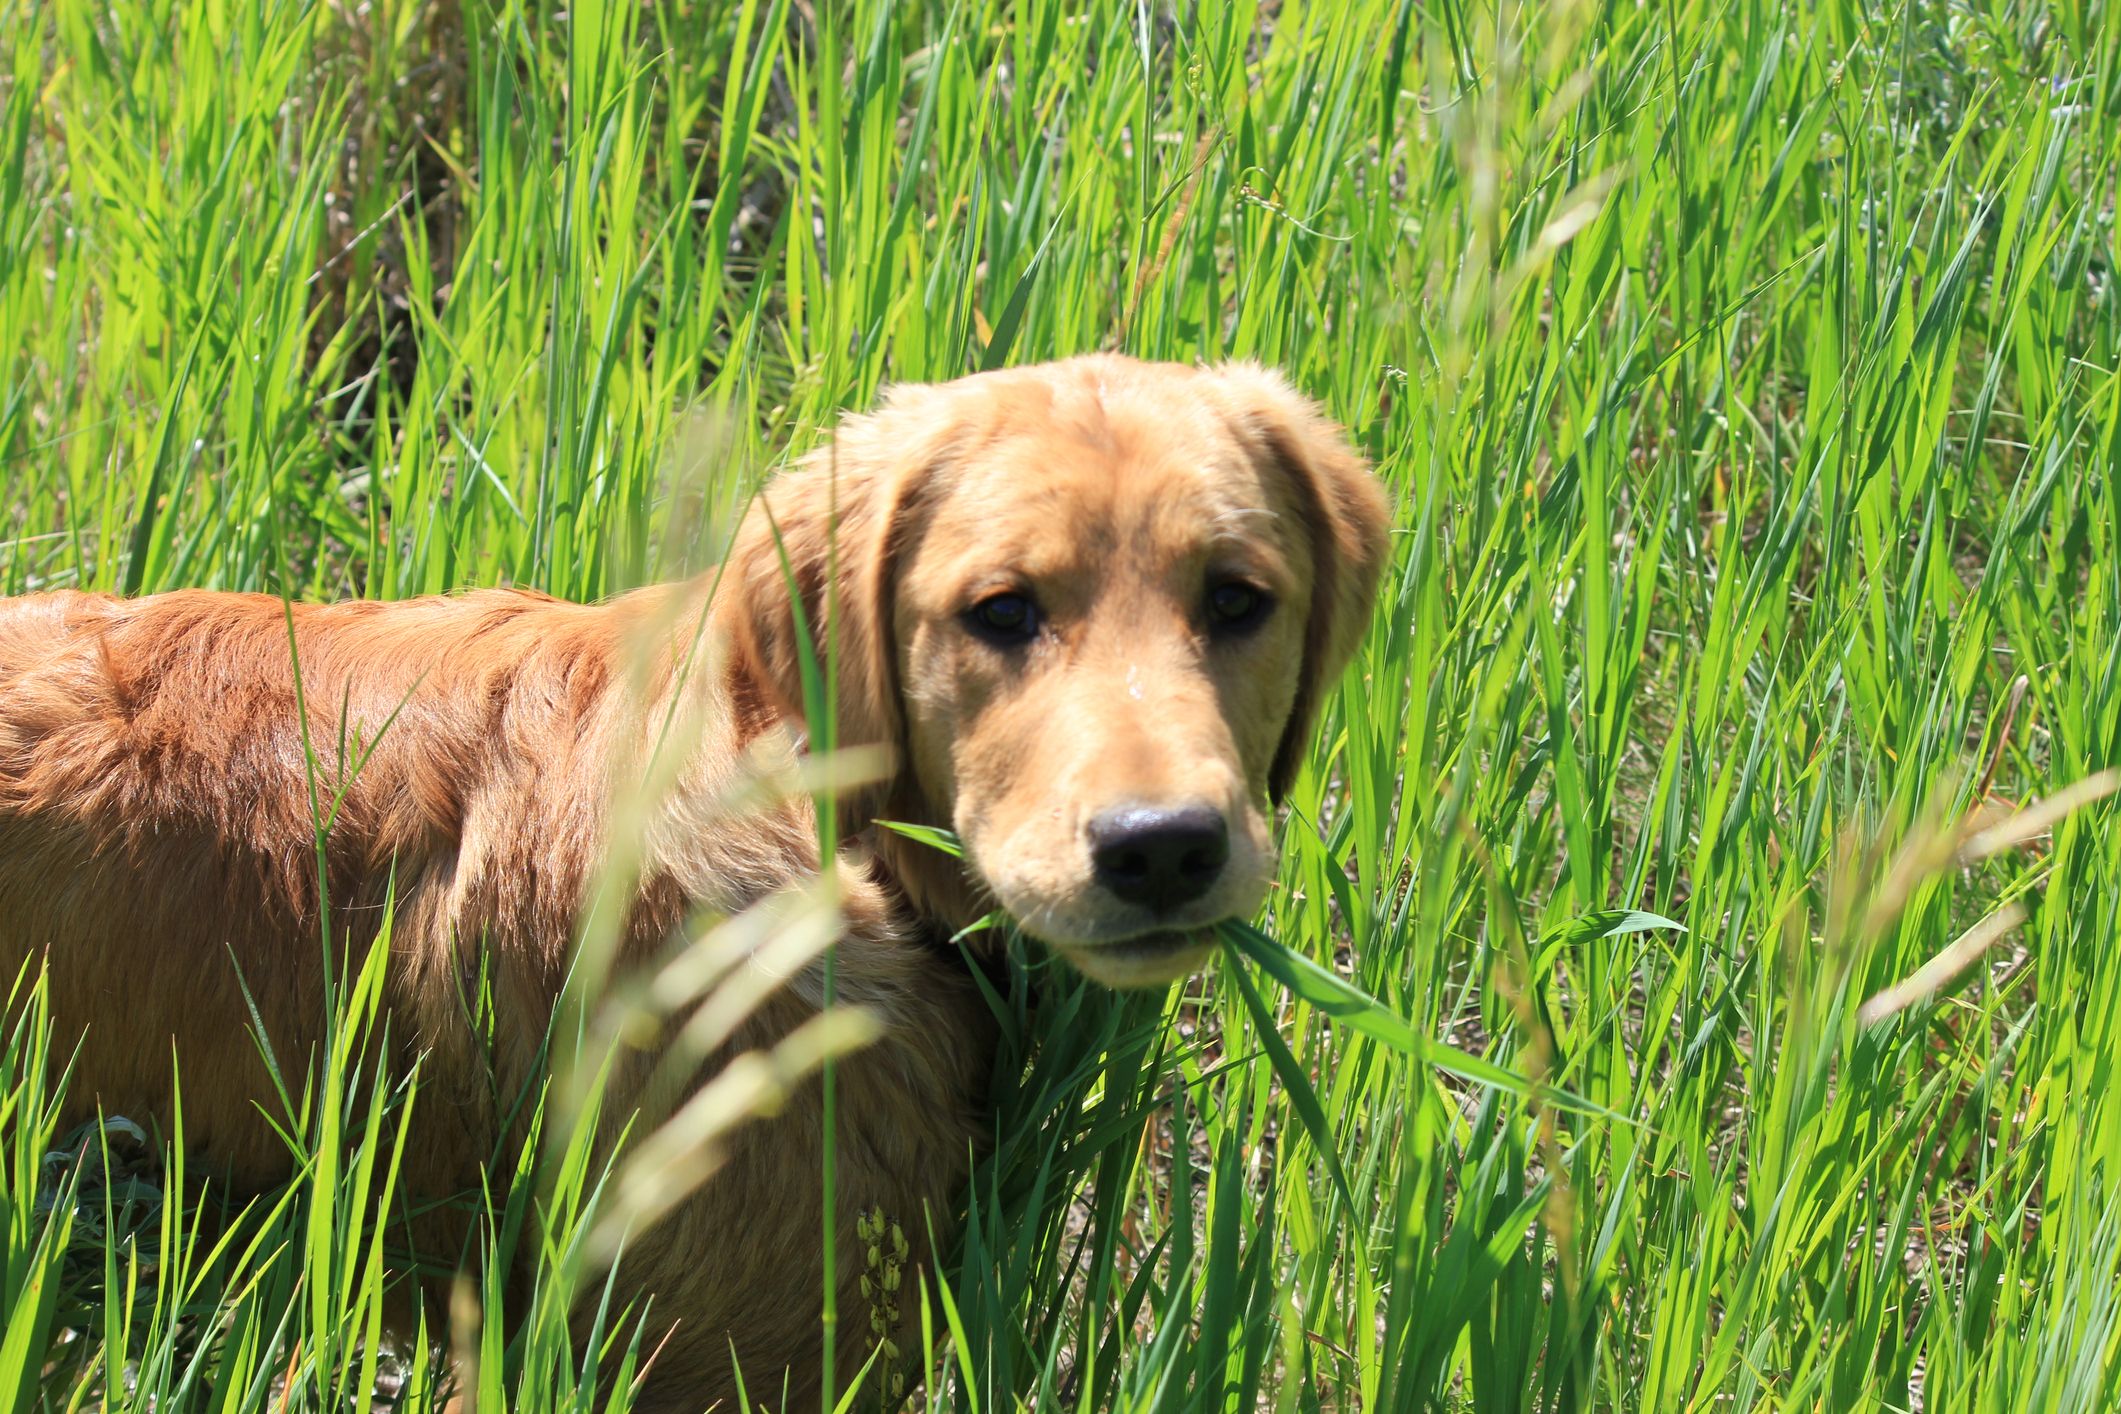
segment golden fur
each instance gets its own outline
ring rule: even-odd
[[[168,1115],[172,1049],[181,1062],[186,1138],[214,1169],[245,1186],[286,1176],[239,971],[276,1055],[298,1074],[320,1039],[324,974],[318,874],[323,873],[334,939],[360,950],[395,894],[386,994],[395,1037],[425,1059],[404,1186],[427,1197],[469,1189],[510,1140],[500,1100],[531,1084],[620,782],[642,768],[648,722],[679,708],[703,725],[673,791],[648,827],[643,879],[619,944],[622,964],[654,958],[692,911],[738,910],[817,871],[815,823],[803,800],[739,820],[715,809],[756,759],[798,751],[803,626],[837,651],[839,742],[885,745],[896,765],[882,784],[846,796],[841,994],[877,1013],[883,1039],[840,1073],[842,1252],[854,1250],[854,1215],[879,1206],[920,1239],[925,1210],[943,1227],[978,1133],[994,1033],[973,981],[938,942],[1000,903],[1089,975],[1120,985],[1168,983],[1204,956],[1210,924],[1255,910],[1274,869],[1266,801],[1295,771],[1315,708],[1360,637],[1385,555],[1386,502],[1339,432],[1276,376],[1245,364],[1205,370],[1099,356],[895,391],[760,497],[722,572],[584,607],[518,591],[292,607],[270,596],[184,591],[131,600],[69,592],[0,601],[0,973],[44,955],[59,1023],[85,1041],[69,1095],[75,1114]],[[814,1084],[777,1116],[741,1130],[722,1169],[633,1250],[621,1278],[673,1332],[654,1365],[650,1405],[693,1409],[727,1393],[732,1342],[754,1393],[790,1376],[795,1402],[814,1397],[817,1358],[820,1109]],[[1116,897],[1087,840],[1115,810],[1171,803],[1226,821],[1228,862],[1180,906]],[[778,991],[730,1048],[769,1043],[815,1012],[812,977]],[[347,783],[318,869],[293,662],[328,793]],[[1036,636],[997,645],[966,616],[1001,593],[1036,604]],[[1233,581],[1271,600],[1242,633],[1205,625],[1202,595]],[[871,825],[879,817],[957,829],[970,867]],[[490,1047],[466,1014],[482,968],[495,997]],[[618,1109],[640,1098],[653,1055],[617,1077]],[[673,627],[698,621],[713,648],[699,655]],[[640,642],[655,643],[644,678],[628,670]],[[839,1305],[859,1314],[854,1260]]]

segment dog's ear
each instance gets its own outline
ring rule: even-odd
[[[1365,634],[1389,551],[1390,503],[1365,461],[1352,449],[1344,431],[1274,371],[1241,362],[1221,368],[1236,419],[1262,455],[1283,475],[1308,533],[1313,564],[1312,594],[1296,698],[1269,773],[1270,792],[1278,801],[1293,785],[1323,698],[1331,691]]]
[[[948,444],[948,421],[928,410],[928,389],[909,387],[887,390],[879,412],[845,417],[832,441],[762,487],[738,532],[716,593],[717,615],[727,634],[735,670],[775,714],[805,722],[814,741],[824,738],[806,703],[805,656],[818,670],[812,691],[819,691],[829,670],[834,690],[836,745],[901,748],[903,727],[893,626],[896,576],[920,487]]]

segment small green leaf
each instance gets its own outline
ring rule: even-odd
[[[1009,922],[1007,914],[1000,910],[995,910],[984,915],[980,918],[953,933],[949,940],[950,944],[957,944],[973,934],[1004,926]]]
[[[1625,909],[1594,910],[1555,928],[1541,938],[1533,967],[1533,976],[1543,978],[1560,950],[1598,939],[1646,931],[1670,931],[1686,933],[1685,926],[1661,915],[1645,911]]]
[[[905,837],[930,846],[956,858],[962,859],[966,856],[963,845],[954,832],[937,827],[879,819],[875,823]]]

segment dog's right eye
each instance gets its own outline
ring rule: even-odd
[[[1029,596],[1016,593],[1002,593],[990,597],[973,606],[965,615],[968,626],[979,636],[1000,646],[1014,646],[1027,642],[1037,635],[1038,627],[1038,610]]]

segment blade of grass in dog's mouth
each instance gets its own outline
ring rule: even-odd
[[[1400,1052],[1465,1079],[1526,1096],[1537,1090],[1544,1101],[1564,1108],[1626,1122],[1626,1117],[1551,1085],[1539,1085],[1501,1065],[1417,1032],[1410,1022],[1356,986],[1247,923],[1229,921],[1217,929],[1236,968],[1250,962],[1328,1018]]]

